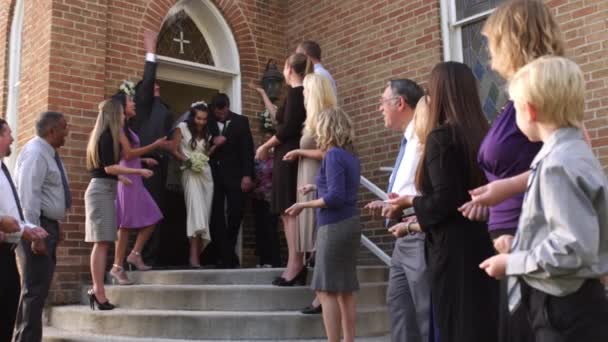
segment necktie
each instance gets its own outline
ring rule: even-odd
[[[16,203],[21,221],[25,221],[22,209],[16,188],[13,182],[10,174],[5,164],[3,162],[2,165],[2,170],[4,173],[11,187],[13,193],[14,199]]]
[[[396,177],[398,171],[404,155],[405,149],[407,142],[407,138],[403,137],[395,164],[391,174],[388,187],[387,192],[388,193],[392,192],[392,190]]]
[[[57,152],[55,152],[55,154],[54,158],[61,175],[61,177],[64,193],[65,202],[65,206],[66,210],[70,208],[71,208],[72,200],[71,193],[69,187],[69,186],[65,172],[60,158]]]
[[[393,169],[389,180],[389,184],[387,190],[387,194],[391,193],[396,177],[398,171],[403,158],[405,152],[405,148],[407,143],[407,139],[403,136],[400,147],[398,155]],[[388,227],[390,223],[390,219],[387,218],[385,221],[385,227]]]
[[[511,313],[515,311],[519,305],[521,301],[522,297],[520,279],[521,278],[512,276],[508,278],[507,286],[508,302],[509,310]],[[538,167],[538,164],[531,168],[531,173],[528,179],[527,190],[524,196],[524,204],[527,197],[528,191],[535,177],[536,171]],[[515,236],[513,240],[511,251],[516,250],[519,243],[519,239],[520,235],[518,231]]]

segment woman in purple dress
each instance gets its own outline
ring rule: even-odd
[[[558,26],[547,7],[540,1],[524,1],[519,0],[507,2],[498,7],[485,23],[482,33],[488,40],[492,69],[507,81],[522,67],[535,59],[544,55],[556,55],[560,56],[564,54],[564,46]],[[493,182],[522,174],[529,170],[532,161],[542,146],[542,143],[533,143],[520,131],[516,124],[516,112],[511,100],[503,108],[480,146],[478,157],[478,162],[488,181]],[[500,253],[506,253],[510,250],[513,238],[516,232],[522,208],[524,193],[521,191],[490,208],[488,226],[496,250]],[[507,280],[502,279],[499,301],[499,342],[522,342],[535,341],[524,310],[518,309],[509,314],[507,296]]]
[[[164,217],[154,200],[144,186],[142,177],[138,175],[125,175],[119,177],[116,202],[116,214],[118,230],[118,238],[115,244],[115,255],[113,267],[110,272],[113,282],[123,285],[128,285],[132,284],[124,271],[123,267],[128,241],[129,232],[135,230],[137,234],[135,245],[126,260],[131,265],[142,271],[149,270],[151,267],[144,264],[140,253],[153,232],[155,225]],[[120,166],[132,168],[142,168],[144,163],[147,167],[156,166],[156,160],[149,158],[139,158],[143,155],[147,154],[158,148],[170,149],[171,143],[164,137],[147,146],[141,147],[139,138],[129,127],[128,121],[136,114],[131,99],[132,94],[128,87],[122,87],[128,91],[121,91],[119,96],[124,103],[125,113],[125,120],[124,129],[120,135],[121,155]]]

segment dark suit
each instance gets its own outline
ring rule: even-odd
[[[218,258],[217,263],[224,267],[238,267],[238,260],[234,252],[243,215],[245,200],[245,196],[241,189],[241,181],[244,176],[254,177],[254,146],[248,118],[231,112],[226,122],[230,121],[221,133],[213,114],[209,116],[209,132],[214,136],[222,135],[226,137],[226,142],[215,151],[210,160],[214,183],[214,191],[211,220],[211,233],[212,243],[203,260],[206,263],[213,263],[213,259]],[[225,201],[227,205],[227,223],[225,217]]]
[[[130,127],[139,137],[141,146],[145,146],[150,144],[160,138],[168,135],[171,129],[173,119],[169,109],[161,100],[160,97],[154,97],[154,86],[156,79],[156,73],[157,63],[146,61],[144,71],[143,79],[137,90],[135,98],[136,108],[136,116],[130,121]],[[152,177],[144,179],[144,185],[150,193],[163,213],[166,214],[166,206],[164,200],[164,192],[167,174],[169,154],[164,151],[156,150],[142,157],[157,159],[158,165],[149,168],[155,173]],[[145,261],[154,264],[160,252],[161,238],[161,230],[157,227],[144,249],[143,254]]]

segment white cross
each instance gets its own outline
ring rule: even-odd
[[[192,43],[188,40],[185,40],[184,37],[184,32],[182,31],[180,31],[180,38],[174,38],[173,41],[176,42],[180,43],[180,54],[184,54],[184,44],[188,44]]]

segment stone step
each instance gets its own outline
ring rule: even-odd
[[[236,340],[203,340],[166,339],[162,339],[154,337],[150,338],[127,337],[107,335],[101,335],[78,333],[74,333],[50,327],[45,327],[43,333],[43,342],[226,342],[230,341],[247,342],[276,341],[286,341],[285,339],[275,340],[252,340],[248,339]],[[390,342],[390,336],[381,336],[379,337],[358,337],[356,342]],[[323,342],[327,339],[290,339],[289,342]]]
[[[106,286],[106,293],[111,302],[124,308],[135,309],[176,310],[265,311],[298,310],[310,304],[314,296],[314,292],[307,286],[281,287],[270,285],[132,285],[130,286]],[[357,304],[362,307],[375,306],[381,306],[385,304],[387,283],[362,283],[357,294]],[[82,303],[87,305],[88,301],[86,294],[88,287],[83,287],[82,296]]]
[[[128,273],[129,278],[139,284],[169,284],[173,285],[180,284],[239,284],[243,285],[248,284],[270,284],[274,278],[280,276],[283,271],[282,268],[247,268],[243,269],[232,269],[180,270],[154,270],[142,272],[134,271]],[[361,283],[372,282],[383,282],[388,280],[388,268],[385,266],[362,266],[358,268],[358,278]],[[309,276],[310,281],[314,269],[310,269]]]
[[[305,315],[295,311],[261,311],[253,312],[231,311],[192,311],[178,310],[170,311],[127,309],[118,308],[111,311],[93,311],[85,306],[63,306],[50,309],[49,324],[53,327],[75,333],[79,333],[154,338],[154,342],[162,338],[187,339],[211,339],[232,340],[253,339],[278,340],[323,338],[325,334],[321,315]],[[357,316],[357,336],[370,337],[387,335],[389,330],[387,312],[387,307],[358,308]]]

